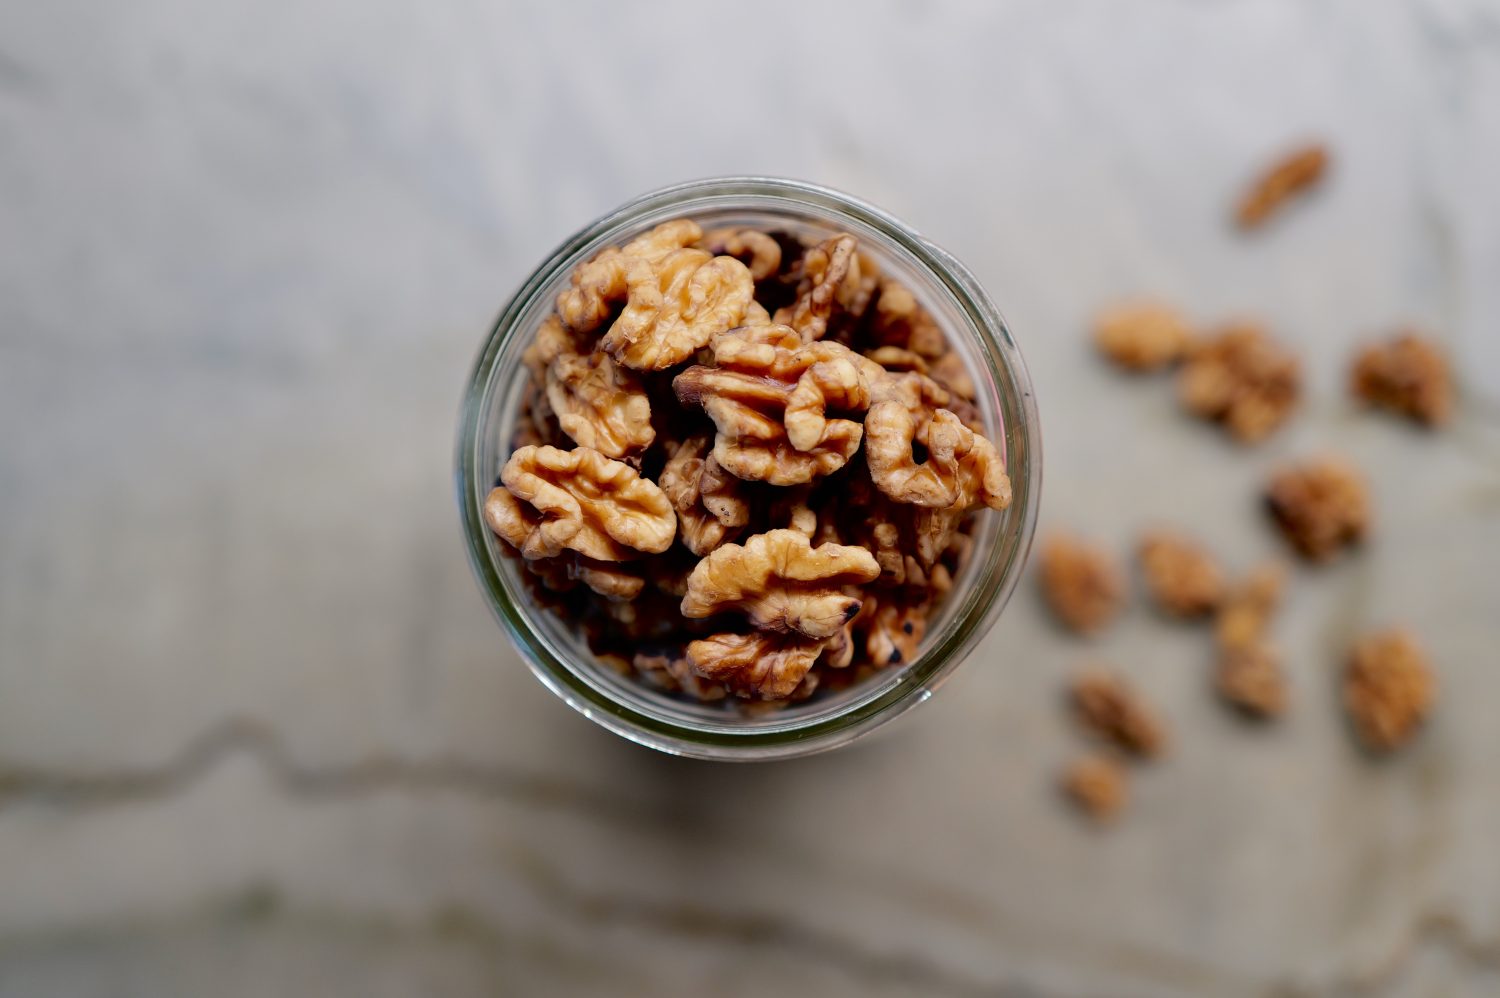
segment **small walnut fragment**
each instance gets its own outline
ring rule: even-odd
[[[1411,738],[1429,714],[1434,701],[1436,684],[1429,660],[1409,631],[1397,629],[1367,635],[1357,641],[1351,652],[1343,679],[1343,702],[1354,729],[1364,745],[1373,750],[1386,751],[1398,748]]]
[[[938,359],[949,353],[950,347],[938,324],[923,307],[909,288],[897,281],[887,279],[882,281],[875,304],[874,319],[871,332],[874,342],[880,345],[898,346],[929,359]]]
[[[1113,620],[1123,605],[1125,592],[1124,574],[1117,560],[1105,549],[1077,538],[1055,533],[1042,544],[1039,560],[1039,576],[1044,596],[1058,620],[1074,631],[1084,634],[1097,633]]]
[[[1288,699],[1287,681],[1277,653],[1264,641],[1256,641],[1238,647],[1222,650],[1215,676],[1215,688],[1226,702],[1253,717],[1266,718],[1277,716],[1285,711]]]
[[[1372,517],[1366,483],[1358,471],[1346,461],[1332,457],[1320,457],[1282,468],[1271,477],[1265,492],[1267,509],[1289,543],[1303,556],[1314,561],[1327,560],[1344,548],[1360,543],[1367,535]]]
[[[1181,618],[1199,617],[1211,613],[1224,597],[1225,581],[1219,565],[1201,545],[1186,537],[1166,532],[1157,531],[1147,534],[1141,541],[1138,552],[1148,592],[1158,607],[1169,615]]]
[[[699,435],[678,444],[659,475],[658,482],[677,513],[680,538],[692,553],[702,556],[737,536],[750,521],[750,504],[741,494],[742,484],[739,479],[725,473],[709,452],[710,440],[706,435]]]
[[[799,263],[801,277],[797,298],[792,305],[777,311],[773,317],[775,323],[787,325],[796,330],[804,341],[810,342],[821,339],[827,331],[829,319],[841,287],[854,261],[856,242],[852,236],[839,234],[806,251]]]
[[[1100,738],[1131,754],[1146,758],[1156,757],[1164,751],[1166,744],[1165,729],[1154,713],[1117,674],[1093,668],[1077,676],[1070,686],[1069,693],[1076,716],[1087,729]]]
[[[699,618],[730,610],[744,611],[758,630],[800,634],[809,638],[830,638],[860,611],[860,599],[847,594],[843,588],[871,582],[879,575],[879,567],[868,551],[852,546],[825,544],[813,548],[806,536],[793,530],[777,529],[749,538],[744,545],[726,544],[712,552],[692,571],[680,610],[685,617]]]
[[[632,656],[631,665],[636,672],[652,685],[664,690],[680,692],[692,699],[705,703],[723,700],[728,692],[724,684],[703,677],[694,670],[691,658],[685,648],[672,645],[645,645]]]
[[[1351,369],[1350,388],[1355,397],[1368,403],[1403,415],[1429,427],[1441,426],[1450,419],[1453,408],[1453,391],[1448,364],[1443,352],[1430,340],[1414,332],[1405,331],[1386,342],[1369,345],[1359,352]]]
[[[1169,366],[1182,358],[1191,343],[1191,329],[1181,313],[1167,304],[1151,301],[1131,301],[1116,305],[1100,313],[1095,319],[1094,340],[1099,351],[1121,368],[1133,371],[1153,371]]]
[[[640,478],[634,469],[585,446],[566,451],[548,446],[527,446],[515,451],[502,470],[502,486],[491,491],[484,504],[484,517],[489,528],[529,559],[553,557],[568,549],[598,561],[622,561],[640,554],[666,551],[676,534],[676,519],[668,499],[654,483]]]
[[[1244,580],[1230,588],[1220,605],[1215,625],[1215,636],[1220,647],[1227,650],[1250,647],[1258,642],[1264,633],[1270,618],[1280,601],[1286,578],[1286,568],[1278,562],[1266,562],[1252,570]]]
[[[867,660],[878,667],[894,666],[914,661],[926,631],[929,605],[915,597],[886,592],[864,594],[864,604],[852,623],[855,634],[863,637]]]
[[[1299,360],[1267,335],[1258,325],[1242,323],[1229,326],[1213,337],[1195,343],[1189,351],[1178,381],[1179,399],[1186,410],[1202,418],[1222,423],[1232,436],[1244,443],[1256,443],[1274,432],[1294,410],[1300,398],[1301,378]]]
[[[1126,772],[1117,760],[1107,755],[1095,753],[1077,759],[1063,771],[1060,784],[1064,794],[1090,818],[1102,825],[1115,819],[1128,800],[1128,782]]]
[[[704,678],[722,683],[737,695],[772,700],[790,698],[803,683],[828,642],[781,634],[754,632],[747,634],[725,633],[694,641],[688,645],[687,652],[696,673]]]
[[[1242,229],[1249,230],[1259,227],[1292,197],[1309,191],[1319,183],[1325,174],[1329,160],[1328,152],[1322,144],[1310,144],[1290,151],[1257,176],[1238,202],[1235,213],[1236,224]]]
[[[645,450],[654,440],[650,402],[636,374],[619,366],[605,351],[583,349],[579,340],[554,317],[549,317],[539,329],[535,340],[522,357],[538,383],[545,387],[546,398],[562,429],[578,445],[592,448],[616,460]]]

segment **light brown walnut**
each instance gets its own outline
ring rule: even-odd
[[[1077,538],[1056,534],[1046,539],[1040,550],[1039,575],[1043,592],[1049,606],[1061,623],[1078,633],[1089,634],[1098,632],[1114,619],[1124,602],[1125,578],[1118,562],[1106,549]]]
[[[1303,556],[1314,561],[1327,560],[1343,548],[1360,543],[1368,533],[1372,516],[1367,487],[1362,475],[1348,462],[1332,457],[1320,457],[1282,468],[1271,477],[1265,492],[1267,509],[1289,543]]]
[[[1159,608],[1171,616],[1183,618],[1199,617],[1211,613],[1224,598],[1225,580],[1221,568],[1202,546],[1189,538],[1157,530],[1144,536],[1137,550],[1149,594]]]
[[[1260,640],[1222,651],[1215,676],[1215,685],[1220,695],[1226,702],[1252,717],[1267,718],[1279,715],[1285,711],[1288,700],[1288,684],[1278,656],[1273,648]]]
[[[1436,684],[1430,662],[1411,633],[1399,629],[1365,635],[1352,648],[1343,679],[1343,702],[1357,735],[1369,749],[1387,751],[1400,747],[1414,735],[1430,712],[1435,698]]]
[[[1251,647],[1259,643],[1280,600],[1286,577],[1285,567],[1277,562],[1268,562],[1253,569],[1244,580],[1229,589],[1219,608],[1215,625],[1215,636],[1220,647],[1227,651]]]
[[[841,468],[860,446],[863,430],[859,421],[827,417],[828,407],[860,412],[869,405],[870,378],[885,376],[877,366],[835,342],[802,343],[795,331],[783,324],[743,328],[713,340],[712,349],[716,366],[694,365],[677,376],[672,384],[682,404],[700,406],[718,428],[713,454],[720,466],[740,478],[778,485],[804,484]]]
[[[896,501],[961,514],[979,503],[1000,511],[1010,505],[1012,489],[1001,458],[991,443],[968,428],[952,413],[940,408],[927,419],[916,418],[902,402],[886,401],[872,406],[865,419],[867,460],[872,480],[883,493]],[[915,462],[912,444],[920,444],[927,452],[926,461]]]
[[[971,403],[978,396],[973,377],[966,363],[956,351],[950,349],[940,356],[929,361],[929,374],[936,382],[958,398]],[[967,418],[965,423],[972,423]]]
[[[1191,331],[1186,321],[1177,310],[1162,303],[1150,301],[1132,301],[1119,304],[1105,310],[1096,317],[1094,327],[1094,341],[1099,351],[1120,367],[1134,371],[1157,370],[1175,363],[1184,355],[1191,341]]]
[[[635,652],[630,664],[643,679],[660,689],[681,693],[700,702],[722,701],[729,692],[722,683],[707,679],[695,672],[691,659],[684,647],[667,645],[648,645]]]
[[[799,262],[801,278],[797,298],[793,304],[777,311],[773,318],[774,322],[787,325],[796,330],[804,341],[810,342],[821,339],[827,331],[829,319],[841,288],[855,259],[856,240],[848,234],[839,234],[809,249]]]
[[[714,257],[702,250],[679,248],[655,263],[633,262],[627,275],[628,300],[622,312],[601,339],[600,345],[624,365],[639,370],[662,370],[687,360],[716,335],[740,325],[753,301],[754,283],[746,266],[730,256]]]
[[[702,556],[737,536],[749,522],[750,506],[742,494],[743,482],[723,471],[709,452],[710,438],[700,434],[677,445],[659,475],[658,483],[677,513],[680,539],[693,554]]]
[[[1217,335],[1194,344],[1178,377],[1179,398],[1185,409],[1202,418],[1222,423],[1232,436],[1244,443],[1255,443],[1267,437],[1285,421],[1298,404],[1301,391],[1300,365],[1296,357],[1269,337],[1259,326],[1243,323],[1228,327]]]
[[[1259,227],[1291,198],[1313,188],[1324,176],[1329,160],[1327,149],[1322,144],[1311,144],[1290,151],[1266,168],[1252,182],[1236,206],[1235,219],[1239,227],[1247,230]]]
[[[914,661],[926,629],[930,608],[927,603],[894,592],[864,594],[865,604],[852,622],[856,635],[863,635],[866,660],[874,666],[884,668]]]
[[[485,502],[484,517],[491,530],[530,559],[556,556],[566,549],[599,561],[624,561],[639,554],[665,552],[676,534],[676,520],[671,504],[655,484],[640,477],[631,466],[609,459],[597,451],[583,446],[566,452],[557,448],[528,446],[514,452],[502,470],[502,486],[492,490]]]
[[[567,592],[580,581],[596,594],[612,600],[627,601],[635,599],[644,588],[645,579],[636,565],[593,560],[570,551],[556,557],[524,561],[525,568],[539,578],[544,586],[556,592]]]
[[[844,592],[844,587],[868,583],[878,576],[879,568],[871,554],[860,547],[826,544],[813,548],[806,536],[793,530],[778,529],[749,538],[743,545],[726,544],[707,555],[691,573],[680,610],[685,617],[699,618],[730,610],[744,611],[757,629],[829,639],[860,610],[860,600]]]
[[[807,680],[812,667],[823,652],[827,642],[789,635],[754,632],[748,634],[724,633],[690,642],[686,651],[696,673],[706,679],[722,683],[738,696],[775,700],[791,698]]]
[[[921,305],[910,289],[896,280],[887,278],[882,281],[876,302],[871,333],[876,344],[899,346],[930,359],[940,358],[949,352],[949,345],[939,325]]]
[[[1095,735],[1132,754],[1148,758],[1160,755],[1166,747],[1166,731],[1155,714],[1117,674],[1096,669],[1085,672],[1075,678],[1069,690],[1074,711],[1082,724]]]
[[[661,224],[622,247],[609,247],[578,267],[571,276],[570,287],[558,295],[557,314],[570,329],[583,334],[595,330],[627,299],[629,291],[628,277],[633,265],[639,263],[654,266],[673,251],[690,246],[702,237],[701,228],[692,220],[678,219]]]
[[[637,374],[620,366],[604,351],[581,352],[579,339],[552,316],[541,325],[532,345],[522,357],[536,380],[545,386],[546,398],[562,429],[579,446],[590,447],[616,460],[645,450],[654,441],[650,403]]]
[[[1356,356],[1350,376],[1350,389],[1356,398],[1406,416],[1427,426],[1439,426],[1450,420],[1453,409],[1453,388],[1447,360],[1442,352],[1430,339],[1406,330],[1387,342],[1368,345]]]
[[[1128,796],[1128,782],[1126,772],[1117,760],[1107,755],[1096,753],[1082,757],[1070,764],[1063,772],[1060,783],[1064,794],[1090,818],[1101,824],[1111,822],[1126,804]]]
[[[774,276],[780,269],[782,261],[781,245],[769,233],[749,228],[728,227],[711,230],[704,235],[697,246],[715,256],[726,255],[738,259],[747,266],[754,281],[759,282]]]

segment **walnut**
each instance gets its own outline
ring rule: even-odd
[[[1339,459],[1324,456],[1283,468],[1274,474],[1268,483],[1265,494],[1267,509],[1286,538],[1299,553],[1311,560],[1326,560],[1346,546],[1360,543],[1368,533],[1372,515],[1364,479],[1354,467]]]
[[[1146,534],[1139,547],[1139,556],[1149,593],[1160,609],[1173,616],[1185,618],[1205,615],[1213,611],[1224,597],[1225,581],[1220,567],[1201,546],[1187,538],[1163,532]]]
[[[1216,688],[1225,701],[1249,715],[1264,718],[1276,716],[1284,712],[1288,699],[1287,682],[1278,656],[1270,646],[1258,640],[1222,651],[1215,677]]]
[[[721,682],[739,696],[755,696],[769,700],[787,699],[795,693],[824,649],[827,642],[789,635],[755,632],[748,634],[724,633],[691,642],[686,650],[696,672],[705,678]]]
[[[634,469],[584,446],[567,451],[548,446],[528,446],[514,452],[502,470],[502,486],[491,491],[484,505],[484,518],[491,529],[529,559],[557,556],[566,548],[599,561],[622,561],[638,554],[664,552],[675,537],[676,521],[670,502],[655,484],[639,477]]]
[[[929,607],[925,602],[918,602],[889,593],[866,593],[861,611],[851,622],[856,634],[863,634],[867,661],[878,667],[893,666],[914,661],[926,630]]]
[[[837,292],[836,299],[840,312],[853,321],[864,317],[881,284],[882,276],[878,265],[864,253],[856,252],[850,262],[846,275]]]
[[[1181,359],[1190,344],[1191,334],[1188,324],[1178,311],[1164,304],[1148,301],[1120,303],[1096,316],[1094,331],[1095,344],[1102,353],[1120,367],[1135,371],[1156,370],[1170,365]]]
[[[804,341],[810,342],[821,339],[827,331],[828,323],[836,298],[854,260],[856,241],[851,235],[839,234],[806,251],[799,263],[801,278],[796,301],[790,306],[778,310],[773,317],[774,322],[787,325],[796,330]]]
[[[1114,619],[1124,602],[1124,575],[1117,562],[1105,549],[1065,535],[1053,535],[1042,544],[1039,561],[1040,579],[1044,596],[1057,618],[1070,629],[1085,634],[1095,633]]]
[[[512,450],[525,446],[560,445],[571,445],[561,428],[539,381],[529,380],[524,387],[519,413],[510,441]]]
[[[746,266],[730,256],[713,257],[703,250],[678,248],[655,263],[633,262],[627,276],[628,302],[599,343],[624,365],[639,370],[661,370],[685,361],[717,335],[741,324],[753,299],[755,285]]]
[[[1177,382],[1181,404],[1192,414],[1223,423],[1233,436],[1246,444],[1260,441],[1280,426],[1296,406],[1302,389],[1298,359],[1265,334],[1260,327],[1244,323],[1228,327],[1216,336],[1193,345]]]
[[[896,373],[910,371],[922,374],[928,374],[929,366],[927,359],[918,354],[903,347],[888,345],[864,352],[867,358],[879,364],[889,372]]]
[[[1240,228],[1248,230],[1259,226],[1290,198],[1313,188],[1324,175],[1329,159],[1326,148],[1320,144],[1311,144],[1292,151],[1278,160],[1257,177],[1241,198],[1236,208],[1235,219]]]
[[[1450,419],[1453,407],[1453,391],[1447,361],[1441,350],[1429,340],[1413,332],[1405,331],[1388,342],[1369,345],[1356,356],[1351,373],[1350,384],[1352,393],[1359,399],[1401,414],[1428,426],[1440,426]]]
[[[702,236],[701,228],[691,220],[679,219],[661,224],[624,246],[607,248],[575,270],[571,278],[571,286],[557,297],[557,314],[570,329],[582,333],[594,331],[611,315],[615,306],[626,301],[629,289],[628,278],[632,266],[639,262],[652,267],[673,251],[690,246]]]
[[[1364,635],[1352,649],[1343,679],[1343,702],[1355,731],[1366,746],[1375,750],[1392,750],[1402,745],[1415,733],[1430,711],[1435,697],[1435,681],[1430,663],[1412,635],[1403,629]]]
[[[749,522],[750,504],[740,494],[742,482],[724,472],[712,455],[708,453],[710,441],[706,434],[690,438],[677,446],[660,473],[658,483],[676,511],[680,536],[685,546],[694,554],[702,556],[738,535]]]
[[[1269,562],[1254,569],[1243,582],[1229,589],[1219,608],[1215,627],[1216,639],[1221,649],[1230,650],[1250,647],[1258,643],[1280,599],[1286,573],[1282,564]]]
[[[1090,670],[1076,677],[1070,687],[1070,697],[1076,714],[1085,727],[1097,736],[1132,754],[1144,757],[1155,757],[1163,752],[1166,742],[1165,730],[1155,715],[1123,680],[1115,674],[1098,670]]]
[[[961,356],[955,351],[950,349],[940,356],[929,361],[928,368],[931,377],[940,385],[960,399],[971,402],[977,397],[976,387],[969,369]],[[965,419],[966,424],[973,425],[969,419]]]
[[[875,344],[900,346],[927,358],[936,359],[948,353],[950,348],[939,326],[908,288],[893,279],[884,279],[881,284],[879,296],[876,300],[874,318],[871,331]]]
[[[712,342],[716,367],[694,365],[677,376],[672,385],[683,405],[699,405],[718,427],[713,456],[721,467],[740,478],[780,485],[803,484],[842,467],[860,446],[863,430],[860,422],[826,416],[829,406],[860,412],[869,405],[869,378],[883,371],[836,342],[820,342],[803,345],[795,330],[781,324],[739,329]]]
[[[757,629],[800,634],[810,638],[829,638],[860,610],[860,600],[841,591],[846,586],[871,582],[880,572],[874,558],[862,548],[829,544],[812,547],[807,537],[794,530],[773,530],[749,538],[744,545],[726,544],[707,555],[691,573],[680,610],[685,617],[698,618],[729,610],[743,610]]]
[[[522,357],[537,381],[545,385],[546,397],[563,431],[578,445],[593,448],[616,460],[644,450],[654,441],[650,403],[637,375],[619,365],[604,351],[581,352],[577,338],[552,316],[541,325],[534,341]]]
[[[872,406],[865,419],[867,461],[873,481],[882,492],[896,501],[962,513],[980,502],[998,511],[1009,506],[1012,489],[1001,458],[988,440],[965,427],[953,413],[939,408],[929,419],[918,420],[900,401],[886,401]],[[913,443],[923,446],[928,459],[916,464],[913,453]]]
[[[1109,756],[1101,754],[1090,754],[1075,761],[1066,768],[1061,777],[1062,791],[1095,822],[1106,823],[1114,819],[1127,801],[1128,785],[1125,771],[1118,761]]]
[[[649,645],[637,650],[631,661],[632,668],[648,682],[661,689],[680,692],[700,702],[711,702],[723,700],[729,692],[722,683],[706,679],[694,671],[692,661],[684,648],[670,645]]]
[[[781,267],[782,253],[780,244],[769,233],[749,228],[727,227],[712,230],[706,233],[698,243],[700,248],[716,256],[727,255],[738,259],[747,266],[754,281],[758,282],[768,279],[777,273]]]

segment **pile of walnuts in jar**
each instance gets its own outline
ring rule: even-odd
[[[697,701],[793,702],[914,660],[931,616],[965,563],[977,510],[1007,508],[1012,492],[1002,456],[984,435],[971,377],[937,324],[907,287],[885,276],[847,233],[808,243],[788,233],[734,227],[705,232],[694,221],[677,218],[579,265],[523,357],[531,377],[507,462],[484,504],[484,521],[519,557],[534,598],[580,628],[598,661],[660,689]]]

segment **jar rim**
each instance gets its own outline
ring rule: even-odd
[[[955,258],[882,209],[840,191],[807,182],[763,176],[732,176],[683,182],[639,196],[577,231],[549,254],[505,304],[480,349],[465,387],[456,445],[455,484],[468,558],[492,611],[539,680],[574,709],[624,738],[668,753],[707,759],[750,761],[806,755],[844,745],[921,702],[964,660],[1007,602],[1029,554],[1041,489],[1040,430],[1030,376],[1008,326],[972,274]],[[593,247],[652,214],[668,209],[687,214],[729,202],[743,208],[747,198],[755,207],[792,213],[817,209],[860,222],[880,233],[922,266],[963,314],[999,391],[1005,416],[1006,464],[1013,480],[1013,502],[1003,515],[1014,518],[1013,529],[996,538],[985,564],[968,566],[975,575],[964,604],[956,609],[939,640],[885,682],[869,681],[870,691],[828,715],[750,725],[727,723],[690,724],[627,705],[586,679],[534,625],[512,595],[495,563],[482,514],[483,499],[493,483],[481,478],[483,431],[504,350],[537,297]],[[1024,466],[1019,476],[1013,463],[1018,457]]]

